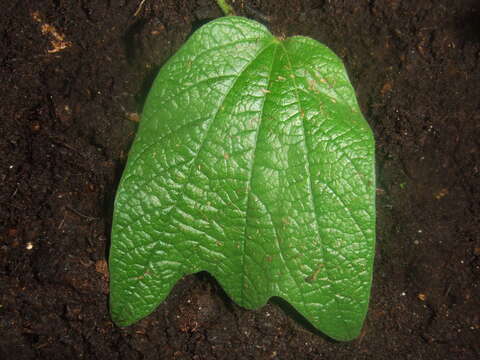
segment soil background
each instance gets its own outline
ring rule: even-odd
[[[465,0],[310,0],[235,1],[237,13],[261,21],[277,35],[308,35],[328,45],[344,60],[364,113],[375,132],[377,144],[377,249],[370,311],[360,338],[340,344],[306,329],[275,302],[253,312],[242,309],[229,300],[213,278],[204,273],[187,276],[177,284],[167,300],[153,314],[127,329],[113,326],[108,313],[108,254],[113,198],[137,125],[146,93],[159,68],[201,24],[222,15],[213,0],[104,0],[3,1],[0,27],[0,359],[480,359],[480,151],[480,1]]]

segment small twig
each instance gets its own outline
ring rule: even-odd
[[[137,17],[140,13],[144,4],[147,1],[145,0],[141,0],[140,4],[138,5],[137,9],[134,14],[134,17]]]
[[[60,139],[53,136],[49,136],[49,137],[53,144],[60,146],[61,146],[74,152],[80,156],[84,158],[85,158],[85,155],[78,150],[72,146],[64,142]]]
[[[100,219],[99,218],[86,215],[75,209],[69,206],[66,206],[66,209],[71,211],[77,215],[86,219],[90,221],[96,220]]]

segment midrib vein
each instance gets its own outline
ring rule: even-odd
[[[251,164],[250,165],[246,187],[247,195],[246,199],[245,222],[244,233],[242,245],[242,259],[241,264],[242,272],[240,286],[240,297],[242,302],[244,302],[245,271],[245,258],[248,234],[249,222],[249,214],[251,197],[252,193],[251,188],[252,180],[255,164],[258,136],[261,130],[263,122],[263,116],[264,108],[269,92],[273,70],[279,43],[275,41],[270,45],[277,44],[277,46],[273,54],[267,84],[266,92],[264,96],[260,113],[259,124],[256,131],[254,139],[254,146]]]

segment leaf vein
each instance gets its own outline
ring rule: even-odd
[[[252,160],[250,165],[248,177],[246,185],[246,189],[247,193],[246,202],[244,233],[244,239],[242,245],[242,279],[240,283],[240,296],[243,302],[244,300],[244,294],[245,272],[245,258],[247,238],[247,232],[249,224],[249,215],[250,206],[251,186],[255,163],[257,147],[257,142],[258,136],[262,127],[262,119],[265,105],[269,92],[265,92],[264,95],[262,106],[259,116],[259,123],[254,139],[254,146]],[[278,47],[277,45],[274,53],[272,57],[272,61],[269,72],[269,76],[267,86],[267,91],[270,87],[275,60]]]

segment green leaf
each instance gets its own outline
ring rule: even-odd
[[[343,64],[327,47],[310,38],[294,37],[283,40],[272,36],[265,27],[253,21],[238,17],[225,17],[209,23],[198,30],[159,72],[147,99],[141,122],[116,198],[110,259],[112,317],[119,326],[128,325],[151,313],[166,297],[175,283],[184,275],[205,270],[215,277],[230,297],[241,306],[252,309],[262,306],[274,295],[283,298],[316,327],[335,340],[351,340],[359,334],[367,309],[371,284],[375,225],[374,143],[371,130],[362,116]]]

